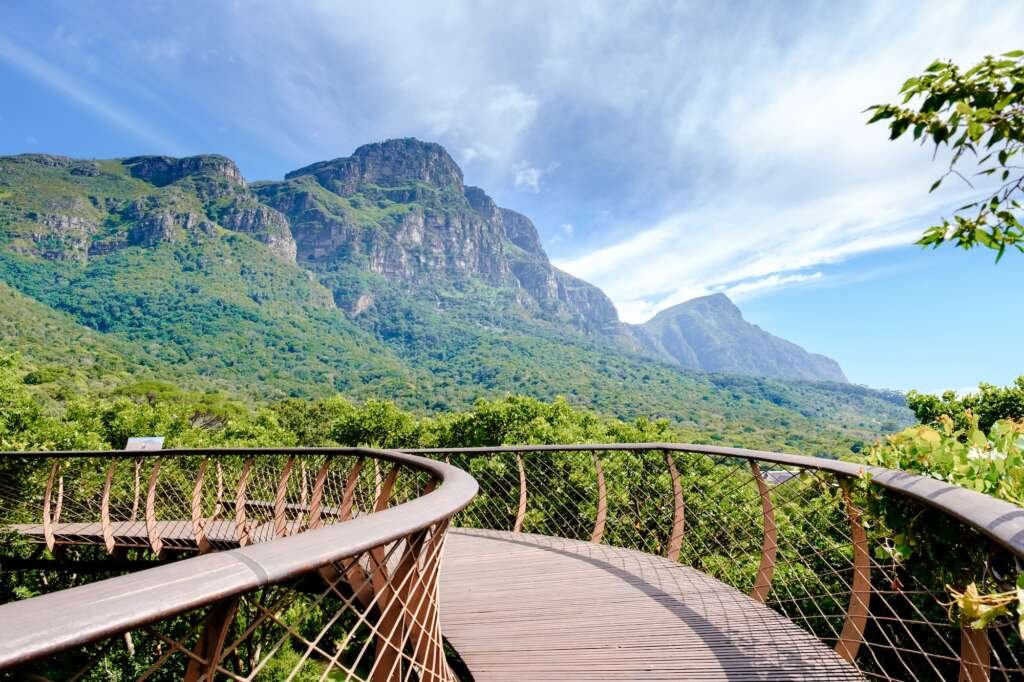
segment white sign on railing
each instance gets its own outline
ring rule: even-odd
[[[164,437],[153,436],[155,437],[130,437],[128,440],[124,449],[130,451],[161,450],[164,441]]]

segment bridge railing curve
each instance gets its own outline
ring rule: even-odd
[[[438,620],[437,581],[441,548],[449,525],[564,537],[659,554],[714,576],[815,634],[869,679],[1020,679],[1024,674],[1015,605],[1006,605],[1024,556],[1024,509],[932,479],[825,459],[710,446],[649,444],[520,446],[393,452],[360,449],[183,451],[151,453],[7,453],[0,461],[0,513],[5,531],[0,573],[4,604],[0,609],[0,666],[57,679],[89,679],[113,670],[123,677],[207,679],[453,679]],[[973,628],[968,606],[1003,609],[984,628]]]
[[[471,473],[481,486],[475,501],[456,518],[456,525],[586,540],[662,555],[708,573],[772,608],[815,635],[869,679],[1024,679],[1024,656],[1015,605],[1007,605],[1024,558],[1024,509],[935,479],[829,459],[712,446],[648,443],[607,445],[546,445],[414,450],[407,451],[449,462]],[[982,604],[1004,603],[1003,614],[978,630],[956,599],[974,583]]]
[[[437,593],[441,553],[450,519],[473,498],[477,483],[462,470],[429,459],[392,451],[344,448],[203,451],[6,453],[0,459],[0,509],[4,550],[0,569],[0,667],[34,679],[106,679],[111,673],[125,679],[272,679],[453,680],[440,630]]]

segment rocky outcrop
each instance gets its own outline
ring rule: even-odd
[[[140,156],[123,159],[122,163],[127,167],[132,176],[159,187],[165,186],[191,176],[209,176],[222,179],[231,185],[237,186],[245,183],[240,171],[231,159],[218,155],[199,155],[190,157],[180,158],[161,156]]]
[[[371,272],[405,284],[454,278],[478,278],[497,287],[515,284],[506,256],[503,234],[471,208],[463,192],[462,172],[441,145],[406,138],[359,147],[351,157],[322,162],[288,173],[284,183],[263,183],[254,188],[262,201],[282,212],[289,219],[296,242],[298,262],[320,263],[339,261],[360,264]]]
[[[847,382],[839,364],[825,356],[809,353],[797,345],[772,335],[745,321],[739,309],[722,293],[691,300],[663,311],[647,322],[633,327],[634,334],[646,351],[653,355],[686,368],[715,372],[756,375],[800,380]]]
[[[297,259],[322,271],[333,263],[357,264],[392,281],[421,289],[433,282],[475,278],[494,286],[516,288],[518,303],[541,317],[568,324],[587,334],[620,335],[624,329],[611,302],[596,288],[554,268],[543,249],[537,229],[525,215],[498,206],[482,189],[464,185],[461,169],[440,145],[408,138],[361,146],[351,156],[313,164],[287,174],[284,183],[261,183],[253,188],[262,201],[288,216],[297,245]]]
[[[578,316],[579,322],[586,330],[609,335],[618,335],[622,326],[613,303],[601,289],[563,271],[554,268],[558,289],[559,298],[567,304],[568,308]]]
[[[40,228],[32,231],[31,236],[36,248],[37,254],[45,258],[55,260],[86,260],[93,236],[97,231],[98,227],[96,223],[85,216],[72,214],[52,214],[37,216],[38,224]]]
[[[266,244],[269,250],[279,257],[292,262],[296,262],[297,248],[288,219],[277,210],[253,200],[239,200],[234,202],[220,212],[218,222],[227,229],[238,232],[245,233]]]
[[[215,226],[205,216],[192,212],[175,213],[168,211],[163,212],[147,212],[134,223],[129,231],[128,244],[135,246],[154,246],[161,243],[168,242],[172,243],[183,241],[190,236],[212,236]]]
[[[265,244],[278,257],[294,262],[296,258],[296,247],[288,221],[280,212],[259,202],[248,186],[236,164],[226,157],[218,155],[200,155],[182,158],[159,156],[134,157],[121,161],[133,176],[160,188],[173,188],[185,195],[194,196],[204,208],[208,219],[230,230],[247,234]],[[169,228],[176,221],[164,214],[145,220],[136,230],[146,238],[161,239],[162,226]]]
[[[449,189],[458,194],[462,193],[463,180],[461,170],[444,148],[439,144],[422,142],[412,137],[364,145],[356,149],[352,156],[315,163],[286,174],[285,180],[305,176],[312,176],[325,188],[337,194],[343,195],[355,193],[364,185],[371,184],[394,187],[419,182],[438,188]]]

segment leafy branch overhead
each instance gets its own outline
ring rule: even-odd
[[[1024,186],[1024,166],[1020,165],[1021,150],[1024,145],[1024,50],[1016,50],[997,58],[990,56],[964,72],[951,61],[934,61],[921,75],[908,79],[901,88],[902,103],[873,105],[867,109],[873,113],[868,123],[889,120],[890,139],[894,140],[909,132],[924,144],[934,143],[936,154],[943,145],[952,152],[948,169],[931,187],[932,192],[950,175],[955,175],[973,188],[980,183],[978,199],[956,210],[951,219],[945,217],[941,224],[929,227],[917,244],[934,247],[949,241],[966,250],[978,245],[997,250],[997,262],[1009,247],[1024,252],[1024,232],[1021,197]]]

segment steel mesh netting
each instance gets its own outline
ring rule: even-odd
[[[52,680],[163,679],[199,679],[201,670],[225,680],[454,680],[443,655],[436,597],[437,579],[444,528],[440,525],[328,566],[291,582],[251,592],[88,646],[68,651],[23,669],[19,673]]]
[[[5,460],[0,483],[0,515],[4,528],[0,566],[0,599],[6,603],[209,551],[236,548],[334,524],[422,496],[436,484],[428,473],[355,453],[279,454],[260,452],[131,457],[29,457]],[[324,679],[453,680],[445,658],[437,614],[437,577],[446,521],[424,530],[327,566],[307,570],[300,578],[228,599],[88,646],[69,650],[19,672],[49,679],[198,679],[215,669],[218,679]]]
[[[1022,644],[1013,618],[1001,617],[980,634],[962,627],[947,606],[951,598],[947,585],[962,587],[975,581],[984,593],[1010,590],[1019,568],[1009,554],[951,517],[858,479],[810,468],[705,453],[599,450],[446,454],[452,463],[471,472],[480,484],[480,495],[453,521],[457,526],[522,532],[593,541],[674,557],[769,605],[855,663],[865,677],[885,679],[956,679],[963,658],[982,661],[967,674],[987,675],[992,679],[1022,679]],[[899,526],[911,519],[926,541],[902,558],[896,548],[911,531]],[[682,504],[676,505],[672,467]]]

